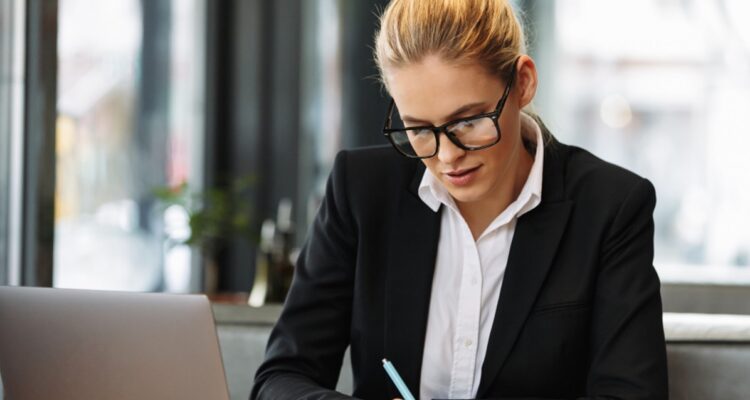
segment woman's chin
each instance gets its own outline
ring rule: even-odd
[[[479,200],[482,196],[483,191],[481,189],[478,185],[472,185],[472,187],[453,187],[448,190],[451,196],[457,204],[459,203],[466,204],[475,202]]]

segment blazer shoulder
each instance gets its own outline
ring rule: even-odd
[[[373,146],[346,150],[342,150],[337,154],[332,175],[341,175],[345,183],[347,192],[352,204],[364,205],[381,203],[392,199],[402,191],[408,189],[418,170],[423,168],[422,161],[407,158],[399,154],[390,146]]]
[[[600,202],[604,199],[609,199],[617,203],[631,196],[634,191],[645,197],[655,197],[655,191],[650,181],[627,169],[604,160],[581,148],[574,146],[563,145],[567,151],[565,170],[565,179],[566,193],[569,198],[594,198]]]
[[[360,181],[367,181],[371,184],[398,181],[402,179],[410,180],[418,168],[423,165],[419,160],[407,158],[399,154],[390,146],[372,146],[346,150],[341,150],[337,156],[337,163],[344,163],[346,166],[347,174],[351,180]]]
[[[337,155],[337,163],[344,162],[347,170],[359,177],[374,177],[391,175],[394,173],[402,173],[409,169],[414,170],[414,165],[418,160],[409,159],[398,154],[391,146],[385,145],[373,146],[344,150],[339,151]]]

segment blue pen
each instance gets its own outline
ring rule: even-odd
[[[382,361],[383,362],[383,366],[390,378],[397,388],[404,400],[415,400],[415,399],[402,379],[391,362],[384,358]]]

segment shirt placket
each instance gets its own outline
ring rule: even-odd
[[[481,308],[482,276],[478,249],[469,230],[468,226],[464,224],[463,229],[462,240],[464,249],[463,254],[463,261],[456,319],[456,329],[454,338],[453,363],[451,371],[451,381],[449,394],[451,398],[472,398],[474,376],[475,372]]]

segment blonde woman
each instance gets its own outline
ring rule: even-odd
[[[392,361],[412,393],[418,398],[589,399],[667,399],[667,376],[659,281],[652,265],[654,188],[648,181],[578,148],[559,143],[536,116],[524,111],[536,93],[537,73],[533,60],[524,52],[524,34],[507,0],[393,0],[384,11],[374,48],[383,83],[393,99],[383,130],[392,146],[340,152],[336,159],[323,202],[302,253],[285,307],[270,337],[266,360],[257,373],[252,399],[350,399],[334,391],[345,351],[350,345],[355,398],[388,399],[401,397],[380,364],[384,357]]]

